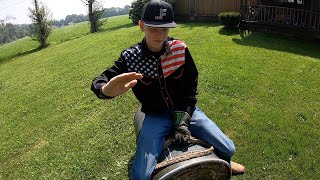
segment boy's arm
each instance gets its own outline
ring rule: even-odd
[[[138,83],[137,79],[141,79],[142,78],[142,74],[134,72],[131,72],[127,73],[123,73],[112,78],[108,83],[103,85],[101,88],[101,94],[102,94],[108,97],[114,97],[122,94],[126,92]]]
[[[188,49],[186,47],[185,54],[186,62],[185,66],[186,74],[185,82],[183,83],[187,84],[186,89],[185,88],[183,99],[180,104],[178,104],[177,108],[176,106],[172,114],[174,121],[174,132],[173,134],[175,143],[179,144],[188,142],[189,139],[191,134],[188,128],[194,109],[195,105],[197,101],[196,96],[198,93],[197,89],[198,81],[198,72],[190,53]]]
[[[185,84],[187,84],[186,88],[184,92],[184,96],[181,102],[176,108],[175,110],[178,111],[182,111],[186,112],[191,116],[192,116],[195,105],[197,101],[196,96],[198,93],[198,88],[197,90],[198,82],[198,72],[192,57],[187,47],[185,51],[185,56],[186,60],[185,61],[185,74],[186,76],[185,80]]]
[[[141,79],[142,75],[138,73],[133,72],[127,73],[127,69],[126,64],[122,57],[120,57],[115,63],[112,67],[106,70],[99,76],[94,79],[91,86],[91,90],[95,93],[98,98],[105,99],[110,99],[116,96],[124,93],[127,91],[137,83],[137,79]]]

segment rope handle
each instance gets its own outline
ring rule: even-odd
[[[199,144],[203,145],[207,147],[211,147],[211,145],[210,145],[204,141],[193,137],[190,137],[189,141],[188,139],[188,144]],[[174,143],[174,139],[172,138],[170,138],[165,141],[163,149],[167,148],[168,147]]]
[[[188,152],[185,152],[171,159],[161,162],[156,165],[155,170],[171,165],[177,163],[191,159],[208,155],[212,153],[214,149],[213,146],[211,146],[207,143],[199,139],[193,138],[194,137],[190,138],[188,142],[190,144],[194,144],[196,143],[207,146],[210,148],[203,150],[196,150]],[[168,148],[173,142],[173,139],[169,138],[165,143],[164,148]]]

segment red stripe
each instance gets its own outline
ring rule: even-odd
[[[173,52],[180,51],[181,50],[185,50],[185,47],[178,47],[170,50]]]
[[[182,57],[186,56],[184,55],[186,54],[176,54],[178,55],[171,56],[161,60],[161,64],[162,63],[175,59]]]
[[[172,66],[181,65],[185,63],[185,61],[180,61],[176,62],[169,64],[165,66],[162,66],[163,69],[166,69],[172,67]]]
[[[176,72],[176,69],[172,70],[171,70],[163,74],[165,77],[168,75],[172,74],[175,70]]]
[[[170,47],[177,44],[183,44],[183,41],[176,40],[169,45]]]

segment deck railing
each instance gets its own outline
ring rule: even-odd
[[[254,6],[250,6],[242,5],[241,8],[241,17],[242,21],[247,22],[253,22],[266,24],[277,25],[293,28],[303,29],[311,31],[315,31],[320,32],[320,13],[317,13],[305,10],[290,8],[274,6],[258,5]]]

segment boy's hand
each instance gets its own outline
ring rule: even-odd
[[[174,134],[173,132],[174,139],[174,143],[179,144],[186,144],[190,138],[191,134],[189,130],[188,131],[188,127],[183,125],[184,126],[180,126],[174,129]]]
[[[174,125],[174,130],[173,134],[174,138],[174,142],[177,144],[182,144],[187,143],[190,138],[191,134],[189,130],[188,131],[188,127],[190,120],[190,116],[187,112],[181,111],[174,111],[172,115],[173,115]]]
[[[141,79],[143,76],[142,74],[134,72],[129,72],[131,73],[124,73],[114,77],[106,84],[102,86],[102,93],[107,96],[114,97],[122,94],[126,92],[131,88],[137,84],[137,79]]]

